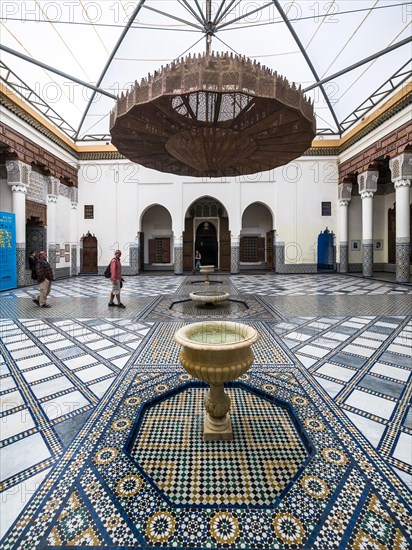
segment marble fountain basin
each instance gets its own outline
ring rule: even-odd
[[[191,300],[199,303],[205,305],[212,305],[220,302],[227,301],[229,297],[229,294],[225,292],[213,291],[198,291],[190,293]]]
[[[233,431],[229,415],[230,405],[230,399],[224,390],[224,383],[236,379],[246,372],[253,363],[254,355],[251,347],[260,337],[253,327],[239,323],[224,321],[205,321],[184,326],[175,333],[174,339],[183,347],[178,357],[184,369],[195,378],[199,379],[208,383],[210,388],[205,397],[205,413],[203,437],[205,441],[228,440],[233,439]]]

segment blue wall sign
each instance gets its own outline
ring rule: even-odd
[[[16,250],[16,233],[15,214],[12,213],[0,212],[0,290],[5,290],[17,287]]]

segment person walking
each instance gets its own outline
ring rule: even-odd
[[[117,307],[124,308],[126,307],[121,301],[120,293],[123,279],[122,278],[122,269],[121,262],[120,258],[122,254],[120,250],[116,250],[115,255],[110,264],[110,276],[112,285],[112,289],[110,295],[108,307],[116,306],[114,302],[114,298],[115,296],[117,301]]]
[[[201,255],[199,251],[200,250],[196,250],[195,255],[195,270],[198,271],[200,270],[201,264]]]
[[[37,272],[36,267],[38,263],[39,260],[36,256],[36,250],[35,252],[34,250],[30,252],[28,259],[29,269],[30,269],[32,274],[31,275],[32,280],[37,280]]]
[[[32,300],[39,306],[44,308],[48,308],[52,307],[47,303],[47,298],[51,290],[52,282],[54,279],[53,269],[47,260],[47,253],[44,251],[40,251],[38,261],[36,268],[37,279],[39,286],[39,298]]]

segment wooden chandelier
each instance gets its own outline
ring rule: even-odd
[[[132,161],[152,169],[184,176],[205,177],[235,176],[265,171],[283,165],[300,156],[309,148],[315,135],[315,120],[312,103],[304,97],[303,92],[280,75],[245,58],[224,54],[205,54],[197,57],[187,57],[171,64],[138,83],[126,94],[118,99],[110,119],[110,129],[113,143],[120,153]]]

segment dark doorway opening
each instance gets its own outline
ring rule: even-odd
[[[199,225],[196,231],[195,249],[199,250],[202,256],[201,265],[214,265],[217,270],[218,266],[218,249],[217,232],[216,228],[212,223],[205,221]]]

